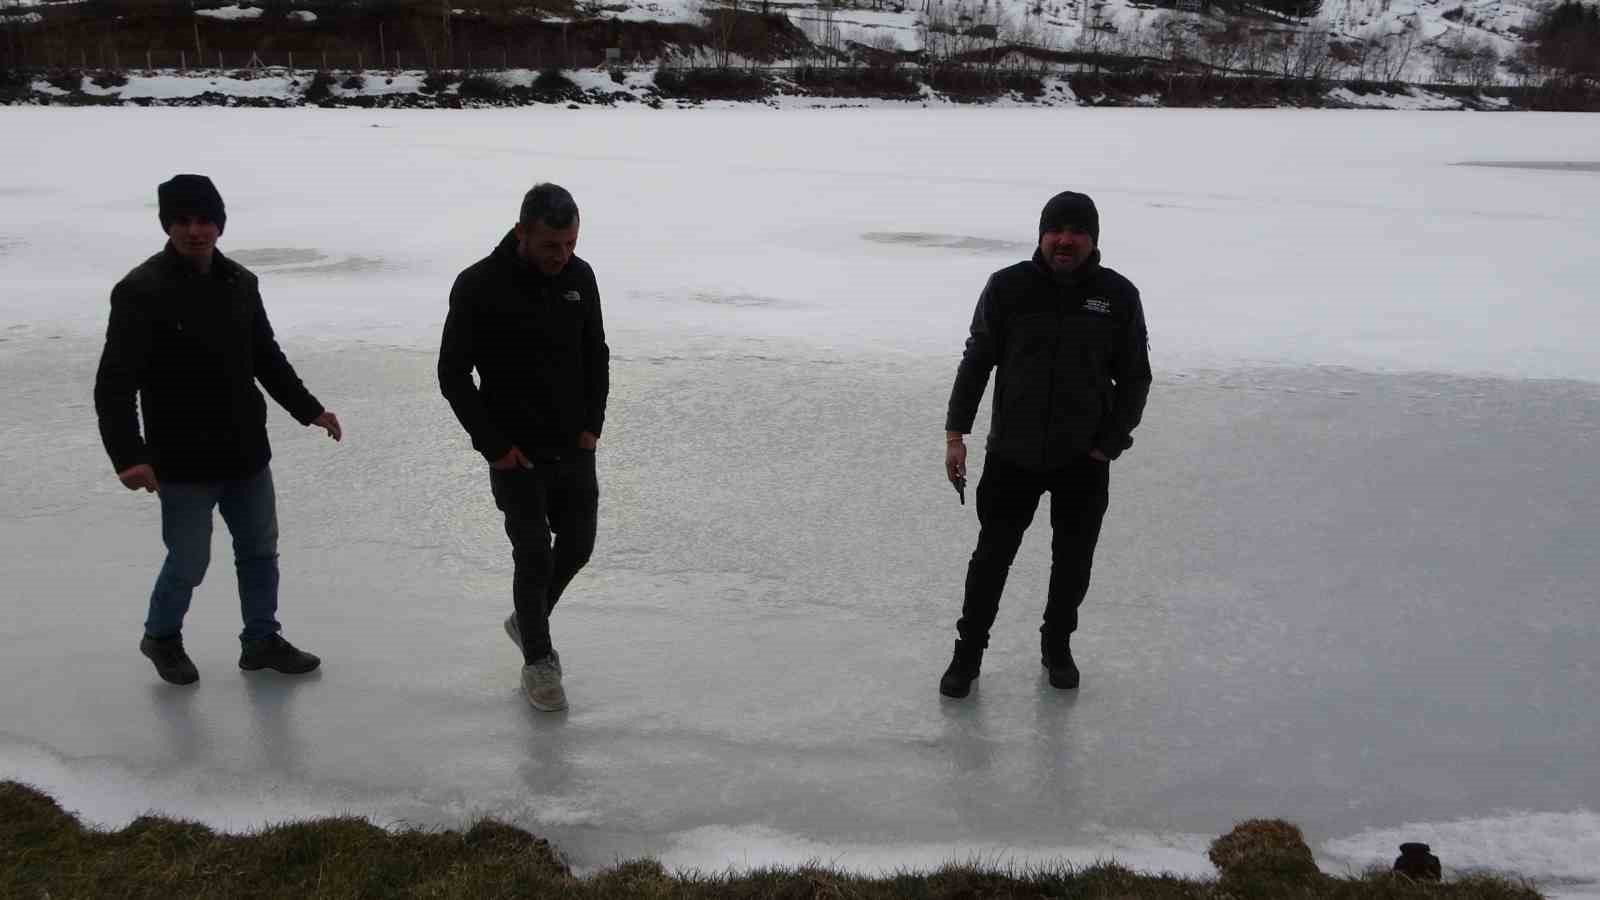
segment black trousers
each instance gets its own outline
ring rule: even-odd
[[[589,560],[596,538],[598,494],[594,451],[574,450],[560,456],[535,458],[533,469],[491,470],[491,487],[498,508],[504,513],[506,532],[512,545],[514,562],[513,595],[526,662],[531,663],[550,654],[549,615],[574,576]]]
[[[1089,587],[1093,556],[1108,501],[1109,464],[1086,456],[1060,469],[1042,472],[1025,469],[991,456],[987,460],[975,495],[981,535],[968,567],[962,613],[957,628],[962,642],[975,650],[986,647],[1009,570],[1043,493],[1051,493],[1052,565],[1042,631],[1047,639],[1063,639],[1077,628],[1077,611]]]

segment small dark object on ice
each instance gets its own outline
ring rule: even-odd
[[[1416,880],[1440,881],[1442,877],[1440,860],[1430,852],[1429,844],[1414,842],[1399,844],[1401,854],[1394,862],[1393,870]]]

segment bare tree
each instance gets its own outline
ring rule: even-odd
[[[717,68],[729,68],[732,62],[735,31],[738,19],[738,0],[730,0],[725,4],[717,0],[702,0],[699,11],[706,23],[705,28],[710,39],[714,63]]]
[[[1086,12],[1082,28],[1076,40],[1076,49],[1092,57],[1095,74],[1100,71],[1100,58],[1109,48],[1116,35],[1117,30],[1114,24],[1104,13],[1104,3],[1096,3],[1089,6]]]
[[[1386,35],[1383,44],[1381,80],[1388,82],[1402,81],[1411,55],[1420,37],[1420,25],[1413,15],[1404,20],[1400,32]]]
[[[1237,65],[1244,55],[1244,45],[1248,37],[1247,28],[1240,19],[1229,19],[1226,25],[1205,30],[1198,41],[1198,50],[1200,58],[1208,68],[1208,76],[1216,73],[1230,71]]]

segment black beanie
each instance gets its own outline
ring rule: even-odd
[[[186,213],[207,219],[217,225],[220,233],[225,227],[226,215],[223,200],[211,180],[204,175],[190,174],[179,174],[158,186],[159,219],[164,232],[169,229],[174,219]]]
[[[1087,232],[1098,246],[1100,229],[1098,212],[1093,201],[1088,195],[1067,190],[1052,197],[1042,210],[1039,225],[1039,236],[1050,230],[1058,230],[1063,226],[1070,226]]]

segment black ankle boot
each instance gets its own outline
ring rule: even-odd
[[[1080,682],[1080,673],[1073,659],[1070,647],[1070,635],[1056,638],[1041,633],[1041,663],[1048,670],[1050,686],[1060,689],[1076,689]]]
[[[952,661],[941,678],[939,690],[942,695],[953,698],[963,698],[969,695],[972,682],[977,679],[980,671],[983,652],[983,648],[970,646],[966,641],[956,640]]]

